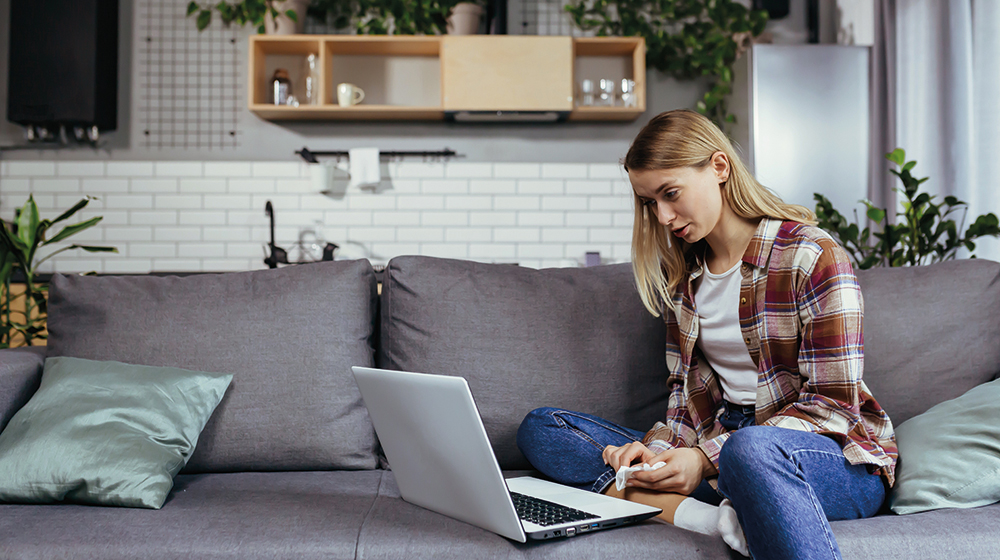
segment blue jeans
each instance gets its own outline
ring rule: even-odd
[[[827,520],[853,519],[874,516],[884,500],[885,490],[881,478],[870,474],[864,465],[850,466],[837,442],[825,436],[780,428],[753,426],[753,409],[727,404],[720,421],[733,434],[724,445],[720,459],[719,494],[704,480],[690,496],[714,506],[721,502],[720,493],[731,500],[745,533],[751,554],[757,560],[784,558],[791,559],[840,558],[840,552]],[[554,408],[540,408],[529,413],[519,427],[517,438],[518,447],[536,469],[558,482],[594,492],[602,492],[614,481],[614,471],[603,462],[602,451],[608,445],[621,446],[641,439],[645,434],[587,414]]]

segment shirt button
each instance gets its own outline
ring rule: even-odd
[[[741,304],[746,304],[747,300],[745,297],[743,298],[741,298]]]
[[[751,343],[751,339],[749,337],[745,339],[747,344],[750,344]]]

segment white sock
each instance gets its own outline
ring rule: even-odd
[[[744,556],[749,556],[749,553],[744,534],[740,525],[735,511],[730,500],[724,499],[719,508],[719,513],[718,530],[724,541],[734,550]]]
[[[689,497],[683,500],[678,506],[674,514],[674,525],[680,528],[707,535],[720,536],[734,550],[745,556],[749,556],[748,550],[743,532],[731,503],[727,498],[719,507],[713,506]]]
[[[720,536],[719,521],[719,508],[688,497],[679,504],[674,514],[674,525],[684,529],[708,535]]]

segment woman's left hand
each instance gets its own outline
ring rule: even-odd
[[[657,470],[636,472],[626,484],[631,487],[642,488],[664,492],[673,492],[688,495],[696,489],[706,475],[713,471],[714,467],[705,454],[699,448],[677,448],[665,451],[647,462],[652,465],[662,461],[667,464]]]

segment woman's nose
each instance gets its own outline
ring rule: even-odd
[[[669,226],[675,218],[675,214],[667,209],[666,204],[657,204],[657,216],[659,223],[663,226]]]

